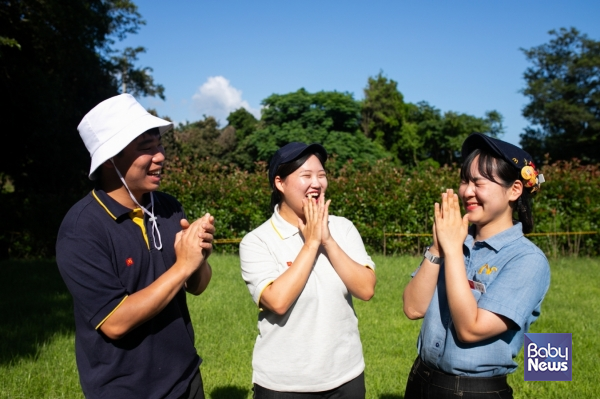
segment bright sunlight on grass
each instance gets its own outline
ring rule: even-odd
[[[55,263],[51,261],[7,261],[0,264],[3,275],[0,288],[0,398],[82,398],[74,357],[74,327],[71,298],[60,278]],[[201,368],[208,397],[215,399],[243,399],[251,397],[251,354],[257,331],[257,310],[240,276],[238,257],[231,255],[212,255],[213,279],[206,293],[198,297],[187,296],[196,334],[196,346],[204,361]],[[515,391],[515,398],[593,398],[600,391],[598,354],[600,345],[600,259],[564,258],[551,261],[552,282],[539,319],[530,332],[571,332],[573,336],[573,382],[523,382],[523,352],[517,357],[521,367],[508,378]],[[366,363],[367,398],[402,399],[407,374],[416,354],[416,340],[421,323],[407,320],[402,311],[402,290],[419,261],[416,257],[376,257],[378,282],[375,296],[369,303],[355,300]]]

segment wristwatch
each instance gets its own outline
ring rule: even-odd
[[[428,259],[431,263],[438,264],[438,265],[442,263],[443,258],[439,256],[433,255],[429,250],[430,247],[426,247],[423,254],[424,258]]]

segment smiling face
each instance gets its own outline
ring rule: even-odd
[[[283,218],[295,225],[298,217],[303,219],[304,217],[302,200],[311,196],[318,200],[320,195],[325,193],[328,184],[325,170],[321,162],[315,155],[311,155],[299,168],[283,179],[278,176],[275,177],[275,186],[281,193],[282,199],[279,211]]]
[[[158,189],[160,185],[162,168],[165,157],[160,134],[156,131],[149,131],[140,135],[125,147],[122,152],[113,158],[114,163],[122,175],[131,192],[138,201],[141,201],[142,196],[147,193]]]
[[[518,181],[506,187],[483,176],[479,169],[479,156],[477,156],[470,165],[469,180],[462,180],[459,189],[459,195],[468,216],[469,222],[476,225],[478,239],[484,239],[500,232],[512,226],[513,204],[521,194],[522,190],[522,184]],[[494,174],[494,179],[500,181],[495,173]]]

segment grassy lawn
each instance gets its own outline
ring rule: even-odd
[[[0,283],[0,398],[82,398],[74,357],[72,303],[53,261],[12,261],[0,263],[3,277]],[[207,396],[217,399],[239,399],[251,397],[251,358],[253,343],[256,336],[257,311],[241,278],[237,256],[213,255],[213,280],[207,292],[199,297],[187,296],[196,334],[196,347],[204,360],[202,370]],[[564,258],[551,261],[552,273],[551,287],[544,303],[540,319],[533,326],[531,332],[571,332],[573,336],[573,382],[523,382],[523,352],[517,357],[521,367],[508,378],[518,398],[593,398],[600,390],[599,374],[600,330],[600,259],[578,258]],[[401,291],[419,260],[407,257],[381,257],[376,257],[378,281],[375,297],[368,303],[355,301],[366,361],[367,398],[402,399],[407,374],[416,354],[416,340],[421,323],[407,320],[402,313]]]

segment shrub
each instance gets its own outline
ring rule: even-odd
[[[351,219],[360,232],[369,251],[375,252],[419,254],[432,238],[424,236],[394,236],[394,234],[430,234],[433,222],[433,204],[447,188],[459,188],[459,165],[439,167],[430,165],[410,170],[399,167],[386,160],[380,160],[373,164],[356,166],[350,161],[340,169],[330,172],[327,197],[332,199],[330,213]],[[186,158],[176,160],[168,164],[163,190],[173,195],[181,201],[190,219],[201,217],[206,211],[214,215],[217,222],[216,238],[240,238],[267,220],[273,211],[269,209],[270,193],[265,163],[257,163],[255,172],[250,173],[206,159]],[[597,165],[582,166],[577,160],[542,166],[547,181],[543,184],[541,193],[534,198],[535,233],[598,231],[600,220],[600,171]],[[600,236],[594,235],[535,236],[530,238],[548,254],[554,256],[569,254],[597,255]],[[215,248],[221,251],[237,251],[237,245],[220,245]]]

